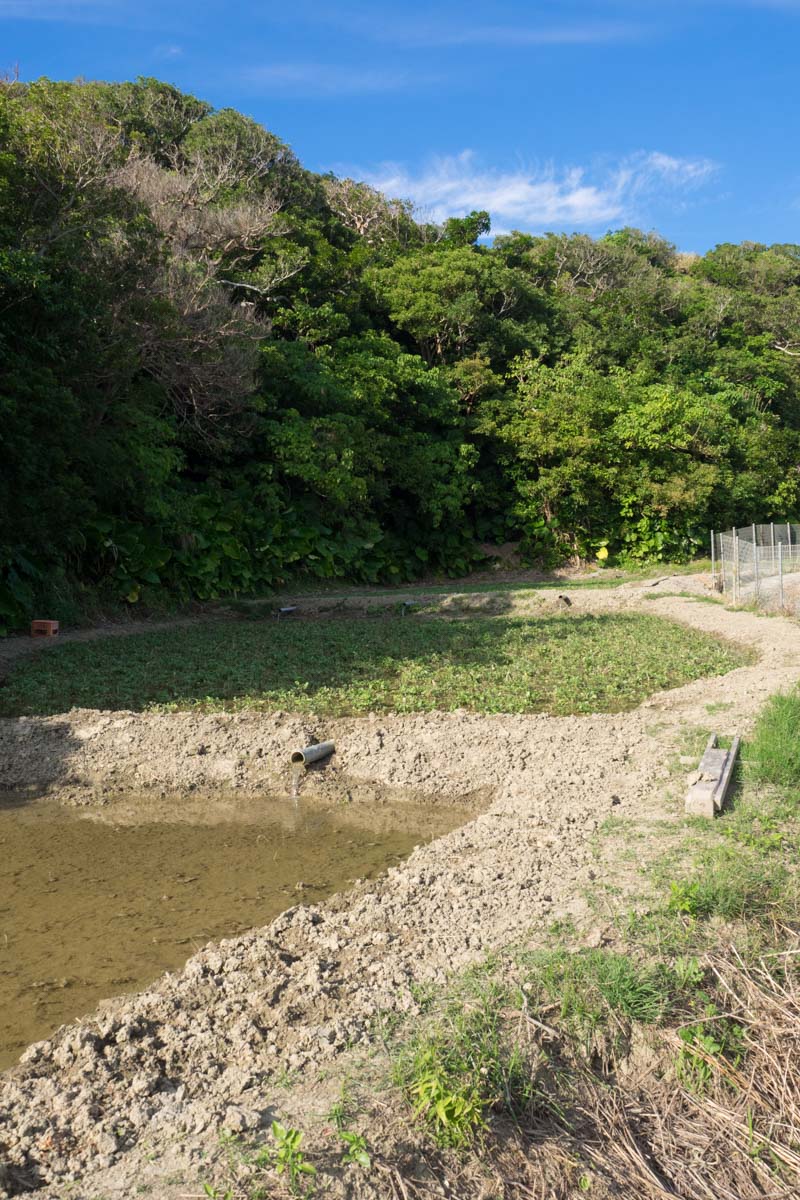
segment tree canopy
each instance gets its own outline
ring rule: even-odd
[[[120,84],[44,81],[0,84],[0,627],[26,621],[35,602],[62,611],[94,594],[133,604],[167,593],[182,600],[258,592],[298,573],[370,581],[406,579],[427,570],[462,573],[478,560],[481,541],[518,542],[524,555],[550,563],[604,549],[633,560],[691,555],[714,527],[797,515],[800,483],[800,246],[720,245],[703,257],[683,255],[657,234],[626,228],[601,236],[511,233],[488,243],[489,217],[481,211],[437,225],[417,219],[412,205],[355,181],[307,172],[277,135],[232,109],[219,109],[152,78]]]

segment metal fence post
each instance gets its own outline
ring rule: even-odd
[[[789,569],[791,572],[792,566],[793,551],[792,538],[792,527],[790,522],[787,522],[787,532],[789,555]]]
[[[738,604],[739,592],[739,552],[738,531],[734,526],[732,533],[733,537],[733,600],[734,604]]]
[[[779,584],[779,607],[783,610],[784,604],[783,569],[782,542],[778,544],[778,562]]]
[[[745,525],[745,537],[742,528],[734,528],[725,532],[710,530],[712,588],[723,595],[734,605],[741,605],[752,594],[757,604],[762,603],[763,583],[777,577],[781,609],[786,602],[785,573],[800,569],[800,523],[786,522]],[[769,584],[766,598],[771,599],[775,594]],[[752,546],[752,567],[749,563]],[[744,564],[742,559],[744,546]]]
[[[774,575],[775,571],[775,542],[774,523],[771,522],[770,527],[771,560],[772,572]]]
[[[759,549],[754,540],[753,553],[754,589],[754,594],[756,602],[758,602],[760,593],[759,588]],[[753,528],[755,538],[755,525]]]

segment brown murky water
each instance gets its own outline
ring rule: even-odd
[[[405,803],[334,805],[328,809],[287,798],[263,796],[256,799],[126,799],[95,810],[69,810],[49,800],[0,799],[0,1070],[14,1063],[25,1046],[91,1010],[99,999],[144,987],[165,970],[175,969],[206,942],[267,923],[292,903],[318,901],[359,879],[375,876],[410,853],[414,846],[460,825],[469,815],[463,810]]]

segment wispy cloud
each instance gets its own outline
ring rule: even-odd
[[[355,22],[348,22],[352,31],[379,41],[405,46],[437,48],[467,46],[512,48],[549,47],[611,44],[636,39],[643,33],[640,25],[627,22],[576,21],[572,23],[530,25],[511,23],[483,24],[471,24],[467,22],[388,22],[363,18]]]
[[[84,22],[117,17],[122,4],[111,0],[0,0],[0,18],[42,21]]]
[[[11,20],[108,28],[156,31],[165,36],[174,36],[178,30],[185,28],[185,16],[180,15],[179,8],[188,4],[188,0],[176,0],[169,6],[154,0],[0,0],[0,20]]]
[[[386,194],[411,200],[433,220],[438,221],[474,210],[489,210],[495,230],[515,228],[530,230],[598,228],[613,222],[634,220],[646,204],[663,199],[678,200],[710,180],[718,170],[718,165],[707,159],[678,158],[659,152],[639,152],[614,165],[596,171],[581,167],[499,170],[483,166],[474,152],[467,150],[457,155],[434,158],[418,173],[396,164],[385,164],[372,171],[353,172]]]
[[[770,10],[791,13],[800,12],[800,0],[673,0],[669,6],[657,0],[540,0],[535,13],[509,18],[507,5],[485,6],[490,19],[475,19],[468,3],[430,5],[429,1],[408,7],[401,17],[395,16],[388,4],[379,2],[353,7],[343,4],[320,6],[317,0],[308,0],[315,26],[322,22],[363,40],[390,44],[396,47],[431,49],[469,47],[514,49],[604,46],[648,40],[660,40],[703,10],[715,9]],[[506,8],[505,17],[498,11]]]
[[[183,47],[177,44],[163,44],[155,47],[153,52],[154,57],[162,61],[171,61],[183,57],[184,53]]]
[[[510,25],[490,25],[458,30],[432,30],[426,34],[427,45],[467,45],[512,47],[549,46],[564,46],[606,44],[630,40],[639,36],[641,30],[639,26],[621,23],[601,23],[566,26],[529,28]]]
[[[406,88],[412,83],[416,86],[438,82],[442,76],[427,75],[401,70],[353,67],[321,63],[277,63],[246,69],[237,76],[246,82],[252,89],[298,97],[344,96],[361,94],[394,92]]]

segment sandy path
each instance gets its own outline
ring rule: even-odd
[[[426,791],[444,800],[491,788],[491,805],[468,825],[422,849],[382,879],[321,906],[292,908],[268,927],[206,949],[144,993],[104,1004],[97,1017],[65,1029],[27,1052],[21,1066],[7,1076],[0,1102],[0,1144],[6,1143],[8,1194],[24,1194],[25,1183],[50,1200],[60,1197],[69,1177],[83,1180],[75,1195],[129,1196],[142,1180],[167,1197],[166,1174],[195,1175],[203,1152],[214,1152],[220,1127],[249,1128],[270,1119],[279,1101],[275,1074],[289,1069],[311,1084],[318,1070],[350,1045],[368,1042],[370,1022],[378,1010],[414,1010],[410,984],[437,979],[517,937],[529,936],[558,915],[585,916],[582,890],[598,869],[591,842],[601,822],[612,813],[638,822],[657,816],[681,820],[668,765],[687,730],[712,727],[721,734],[746,733],[767,695],[800,681],[800,626],[781,617],[763,617],[677,597],[650,599],[658,588],[628,586],[613,592],[569,592],[575,612],[638,608],[747,643],[759,652],[757,664],[652,697],[631,713],[587,717],[482,716],[460,713],[354,719],[319,723],[286,715],[160,716],[79,712],[55,718],[0,722],[0,786],[15,786],[33,771],[39,785],[54,786],[74,801],[90,801],[113,768],[114,785],[264,787],[283,774],[287,750],[306,736],[324,732],[337,741],[337,776]]]

